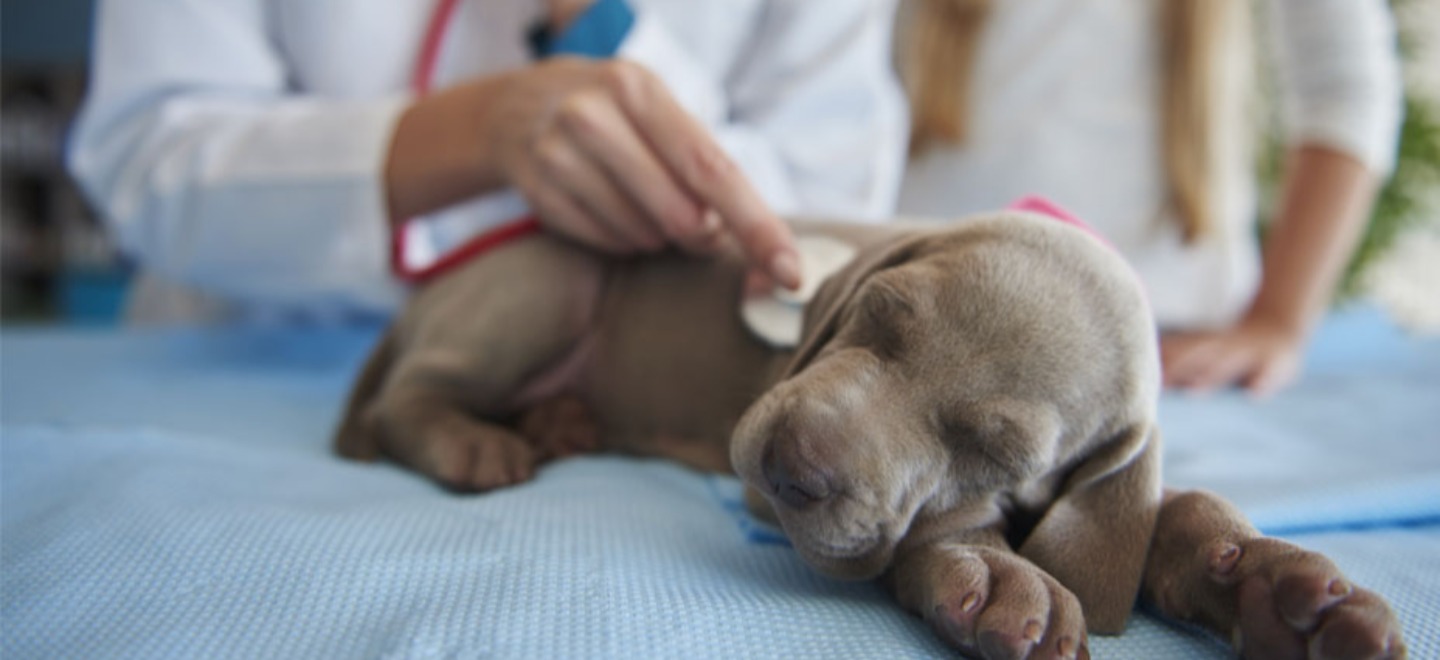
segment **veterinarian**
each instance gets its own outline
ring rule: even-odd
[[[100,1],[91,86],[73,137],[68,165],[142,273],[131,303],[131,315],[150,320],[221,319],[267,310],[318,316],[389,312],[404,295],[401,280],[423,277],[470,248],[542,226],[611,253],[645,253],[671,244],[702,252],[726,231],[737,237],[757,269],[783,282],[796,283],[798,271],[789,231],[776,214],[799,212],[878,216],[891,210],[903,162],[905,131],[903,97],[889,65],[889,4],[862,0],[799,3],[758,0],[442,0],[415,2],[212,0]]]
[[[1377,188],[1392,167],[1401,111],[1401,93],[1392,14],[1382,0],[1266,0],[1261,43],[1273,45],[1286,149],[1277,206],[1261,258],[1256,229],[1257,197],[1251,75],[1257,66],[1249,45],[1249,3],[1231,0],[1037,2],[981,0],[907,0],[901,7],[896,44],[912,108],[911,154],[898,205],[902,214],[946,216],[995,208],[1025,194],[1042,194],[1091,223],[1127,257],[1144,281],[1161,328],[1165,381],[1171,387],[1205,390],[1234,384],[1261,395],[1280,389],[1297,375],[1306,338],[1323,315],[1344,265],[1363,231]]]

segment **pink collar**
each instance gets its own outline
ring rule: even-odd
[[[1113,249],[1114,247],[1106,238],[1092,227],[1056,204],[1040,196],[1032,195],[1021,198],[1006,207],[1013,210],[1019,210],[1032,212],[1047,216],[1079,228],[1093,236]]]

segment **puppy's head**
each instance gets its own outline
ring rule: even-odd
[[[731,459],[741,478],[766,497],[800,555],[821,571],[846,579],[880,575],[905,547],[1023,518],[1018,549],[1077,593],[1091,618],[1093,609],[1130,611],[1160,493],[1151,428],[1158,378],[1154,331],[1140,287],[1119,255],[1079,229],[1029,213],[1004,213],[965,220],[946,229],[912,233],[864,249],[851,265],[826,281],[806,311],[804,336],[786,376],[749,410],[736,428]],[[1115,553],[1126,553],[1121,586],[1111,587],[1116,575],[1090,575],[1096,553],[1113,563]]]

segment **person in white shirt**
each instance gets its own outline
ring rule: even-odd
[[[789,285],[799,277],[789,233],[777,214],[803,212],[875,217],[891,210],[903,162],[906,125],[902,94],[890,68],[889,3],[864,0],[799,3],[776,0],[473,0],[422,2],[331,0],[103,0],[99,3],[91,85],[73,136],[68,165],[144,277],[140,292],[159,281],[181,284],[226,301],[227,309],[268,307],[389,312],[404,296],[388,265],[396,228],[406,239],[399,261],[425,265],[471,239],[534,211],[543,227],[606,251],[628,255],[675,245],[702,251],[723,231],[734,234],[758,269]],[[620,32],[599,36],[601,58],[547,57],[536,51],[616,23]],[[411,90],[420,77],[433,92],[420,96]]]
[[[1273,47],[1287,150],[1278,206],[1261,257],[1255,224],[1257,205],[1251,110],[1253,54],[1248,48],[1250,3],[1234,0],[1075,0],[907,0],[901,8],[896,51],[912,104],[912,153],[898,204],[902,214],[953,216],[1006,204],[1021,195],[1041,194],[1092,224],[1129,259],[1146,286],[1161,331],[1165,383],[1201,391],[1236,384],[1262,395],[1280,389],[1297,375],[1302,351],[1366,222],[1378,184],[1392,167],[1402,104],[1392,16],[1384,0],[1265,0],[1264,35]]]

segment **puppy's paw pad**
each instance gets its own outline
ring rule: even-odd
[[[978,592],[972,591],[936,605],[934,609],[934,618],[941,620],[951,626],[969,629],[973,627],[975,619],[984,603],[984,596]]]
[[[944,587],[935,594],[936,601],[928,617],[942,638],[968,655],[989,659],[1030,658],[1069,658],[1088,657],[1084,619],[1075,596],[1042,571],[1011,553],[980,549],[953,555],[942,569],[931,574],[931,579]]]
[[[1343,579],[1334,577],[1326,573],[1307,570],[1290,574],[1283,574],[1276,582],[1274,588],[1275,605],[1281,616],[1289,625],[1297,630],[1307,630],[1314,626],[1324,611],[1352,593],[1352,587]]]
[[[1061,637],[1056,641],[1055,648],[1055,656],[1061,660],[1088,660],[1090,656],[1088,648],[1082,641],[1078,641],[1073,637],[1066,635]]]
[[[1043,633],[1043,626],[1037,621],[1032,620],[1025,625],[1019,634],[1006,633],[995,630],[987,630],[978,634],[979,647],[983,657],[987,660],[1017,660],[1030,657],[1031,652]]]
[[[1358,659],[1404,657],[1398,621],[1382,597],[1352,584],[1329,559],[1317,553],[1309,552],[1275,539],[1256,539],[1243,545],[1242,559],[1234,574],[1241,580],[1237,603],[1240,623],[1236,640],[1246,657],[1293,657]]]
[[[1389,659],[1406,657],[1406,648],[1400,634],[1398,623],[1390,609],[1377,594],[1358,588],[1354,593],[1326,611],[1314,631],[1310,633],[1308,647],[1310,658],[1325,659]]]

